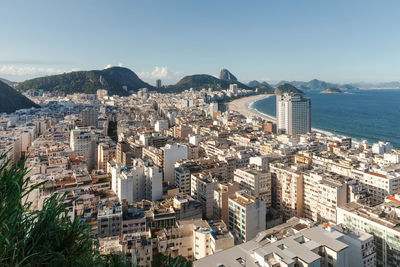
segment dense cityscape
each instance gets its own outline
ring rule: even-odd
[[[268,96],[230,84],[229,89],[217,91],[212,88],[197,90],[189,88],[181,93],[161,93],[144,88],[128,96],[109,95],[107,90],[98,89],[96,94],[77,93],[64,95],[52,92],[30,91],[25,94],[42,108],[22,109],[10,114],[3,113],[0,118],[0,153],[8,153],[7,158],[15,163],[25,159],[30,185],[43,184],[28,195],[32,210],[40,210],[47,199],[55,194],[67,194],[72,203],[68,208],[70,218],[90,226],[91,236],[99,241],[98,251],[103,254],[117,253],[134,266],[151,266],[154,256],[160,253],[174,258],[183,257],[196,266],[371,266],[377,265],[396,266],[400,260],[400,152],[385,142],[370,144],[366,141],[356,143],[349,137],[329,135],[311,130],[311,99],[303,97],[301,93],[275,91],[277,115],[276,121],[256,115],[244,117],[235,106],[235,102]],[[162,87],[159,79],[156,87]]]
[[[322,1],[318,0],[252,1],[204,0],[198,1],[176,0],[171,1],[43,0],[27,1],[1,0],[0,83],[0,266],[141,267],[400,267],[400,49],[400,0],[346,0]]]

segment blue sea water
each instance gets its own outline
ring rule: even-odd
[[[400,149],[400,90],[355,90],[348,94],[323,94],[318,91],[306,91],[304,96],[312,99],[312,127],[333,133],[353,137],[357,142],[365,139],[372,143],[379,141],[388,141],[396,148]],[[268,115],[275,116],[276,112],[275,108],[276,98],[275,96],[255,101],[251,107],[259,111]]]

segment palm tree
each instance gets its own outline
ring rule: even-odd
[[[32,203],[26,200],[26,196],[35,189],[41,187],[43,183],[30,187],[29,177],[26,177],[28,170],[23,167],[24,161],[20,164],[12,164],[3,153],[0,157],[0,266],[128,266],[118,255],[102,257],[96,248],[97,242],[90,237],[90,230],[88,226],[79,222],[79,218],[71,220],[68,215],[67,207],[71,205],[73,200],[66,202],[66,194],[62,195],[55,194],[43,202],[43,208],[37,212],[30,209]]]

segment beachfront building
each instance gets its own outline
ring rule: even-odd
[[[276,106],[277,128],[277,132],[281,134],[287,134],[292,135],[299,134],[303,134],[311,132],[311,99],[305,98],[301,95],[285,94],[282,95],[276,92]]]

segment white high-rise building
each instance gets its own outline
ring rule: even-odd
[[[176,162],[181,160],[188,159],[188,147],[184,145],[171,145],[169,144],[162,148],[161,148],[163,152],[163,166],[164,178],[164,182],[169,182],[169,184],[174,184],[175,182],[175,177],[174,172],[175,166],[174,166]]]
[[[135,159],[133,163],[133,169],[123,168],[117,165],[113,167],[111,172],[112,176],[112,190],[117,194],[120,201],[124,199],[130,202],[136,202],[144,199],[154,201],[160,200],[162,197],[162,172],[158,167],[152,166],[140,159]]]
[[[311,99],[307,98],[303,98],[302,95],[285,94],[281,95],[277,94],[276,97],[276,106],[277,128],[278,133],[293,135],[298,134],[302,134],[306,133],[311,132]]]

